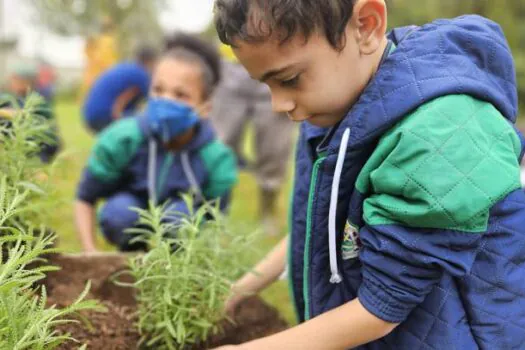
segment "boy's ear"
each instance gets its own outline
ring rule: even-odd
[[[387,26],[387,12],[386,5],[384,0],[357,0],[354,9],[352,24],[356,30],[357,39],[361,54],[365,55],[369,55],[374,53],[381,48],[381,44],[385,37]]]

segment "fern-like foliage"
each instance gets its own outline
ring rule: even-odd
[[[13,119],[0,121],[0,290],[0,349],[20,350],[25,349],[53,349],[69,338],[68,334],[62,335],[57,333],[54,327],[65,322],[79,322],[68,318],[77,315],[79,311],[88,309],[103,310],[95,301],[83,301],[90,287],[89,282],[84,291],[75,302],[66,308],[60,309],[54,306],[47,307],[47,296],[45,288],[38,288],[36,283],[44,278],[46,273],[57,269],[47,264],[43,257],[57,251],[52,247],[56,237],[42,225],[42,216],[48,212],[44,208],[52,208],[48,202],[50,197],[45,184],[38,180],[40,174],[44,173],[46,169],[37,156],[41,143],[48,142],[50,125],[37,113],[42,100],[39,96],[33,95],[28,98],[25,107],[17,106],[17,112]],[[16,106],[16,100],[10,103]]]

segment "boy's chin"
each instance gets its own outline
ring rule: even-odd
[[[316,115],[306,119],[309,123],[315,126],[324,128],[328,128],[337,125],[344,117],[345,116],[341,117],[326,115]]]

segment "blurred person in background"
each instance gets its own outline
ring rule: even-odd
[[[98,216],[100,227],[106,239],[122,251],[142,250],[146,248],[143,243],[132,242],[134,235],[125,233],[126,229],[135,227],[139,215],[130,208],[147,208],[149,200],[155,204],[168,203],[167,221],[178,222],[181,213],[188,213],[208,201],[220,200],[221,209],[225,210],[228,204],[230,193],[237,180],[236,160],[232,151],[215,137],[215,133],[206,117],[211,107],[211,96],[220,79],[220,60],[215,48],[192,36],[180,34],[171,39],[172,46],[160,59],[154,71],[147,107],[143,115],[117,121],[101,133],[89,159],[78,187],[75,210],[76,224],[84,251],[88,253],[96,251],[94,243],[95,205],[101,199],[107,199]],[[188,208],[181,195],[190,192],[195,193],[194,208]]]
[[[11,71],[9,75],[6,91],[0,97],[0,123],[5,127],[10,127],[11,123],[10,120],[16,117],[25,103],[27,98],[31,92],[38,92],[38,69],[36,65],[31,63],[18,63]],[[42,102],[31,112],[49,122],[49,141],[40,145],[39,157],[43,162],[48,163],[52,161],[61,147],[61,141],[59,135],[54,113],[52,108],[48,101],[44,98]]]
[[[56,83],[57,77],[55,69],[51,64],[44,59],[40,57],[38,64],[38,68],[36,85],[36,89],[41,96],[45,98],[48,103],[52,104],[54,99],[56,88]]]
[[[113,22],[109,17],[106,16],[102,18],[101,30],[99,34],[90,36],[86,39],[85,48],[86,66],[84,71],[80,94],[80,100],[83,100],[93,84],[102,73],[118,62],[118,53],[116,33]]]
[[[93,133],[98,133],[114,121],[123,117],[135,114],[147,97],[150,85],[151,75],[157,56],[156,50],[150,47],[143,46],[139,48],[136,54],[136,60],[131,62],[123,62],[113,66],[102,74],[94,83],[87,95],[83,105],[82,112],[85,124]]]
[[[267,86],[252,79],[244,68],[237,61],[230,46],[221,44],[220,51],[223,58],[223,79],[215,95],[212,112],[210,117],[218,133],[219,137],[235,151],[241,168],[248,166],[247,162],[243,153],[243,145],[245,130],[251,120],[253,126],[255,147],[255,164],[249,166],[255,175],[259,190],[259,212],[263,227],[267,234],[272,235],[278,234],[278,227],[276,217],[276,208],[280,190],[286,177],[294,136],[294,124],[281,114],[272,111],[271,96]]]

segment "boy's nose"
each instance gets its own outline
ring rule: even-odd
[[[272,108],[274,112],[279,113],[291,113],[296,107],[294,100],[285,96],[272,93]]]

